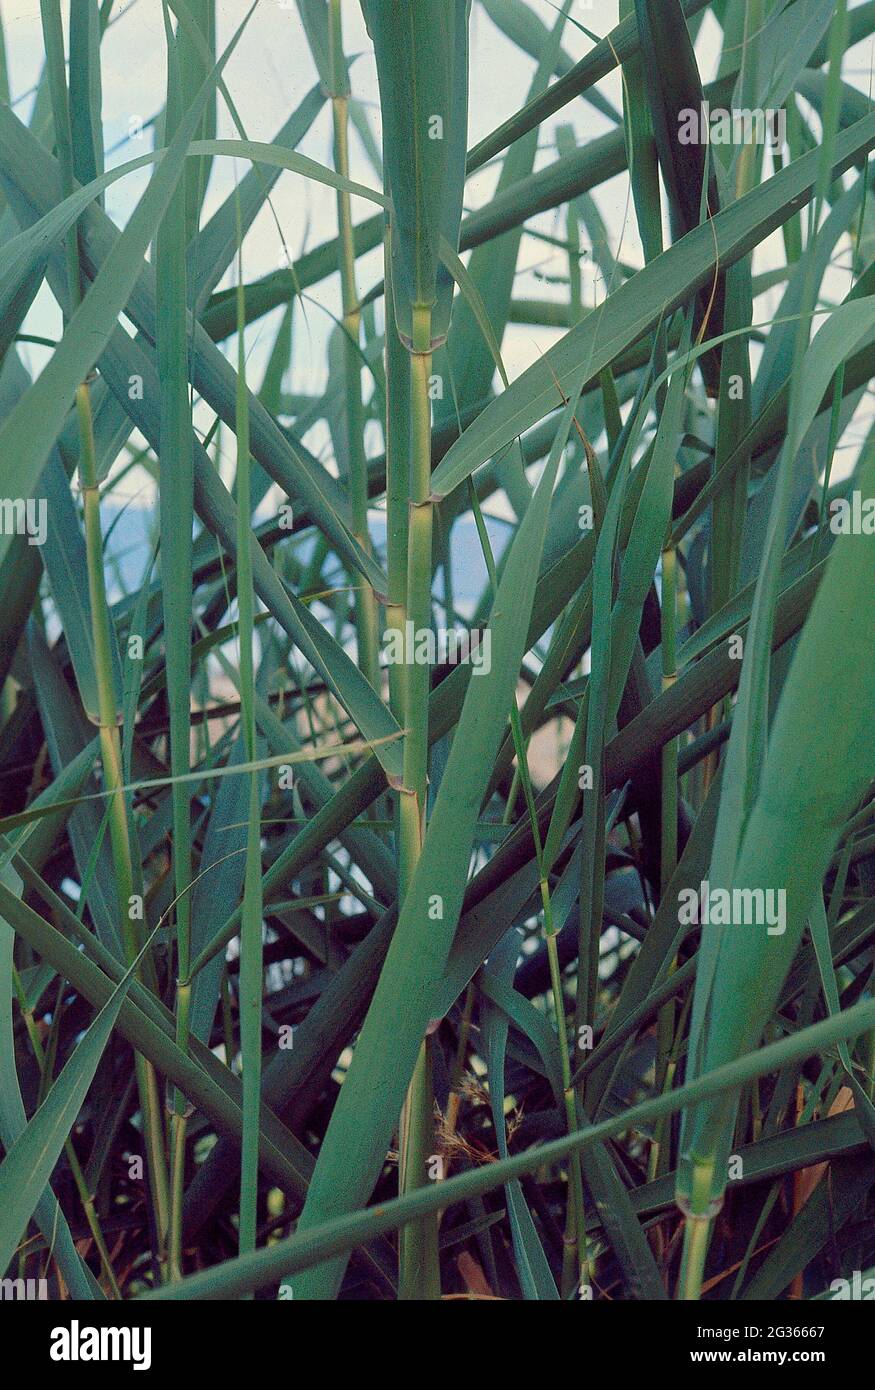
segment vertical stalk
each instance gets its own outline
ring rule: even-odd
[[[60,0],[40,0],[41,22],[46,58],[46,73],[50,96],[56,150],[64,198],[71,194],[74,186],[72,136]],[[81,278],[77,227],[75,223],[65,233],[64,244],[72,313],[77,308],[81,298]]]
[[[428,386],[432,360],[431,347],[417,349],[415,340],[410,356],[411,404],[411,451],[407,586],[407,612],[415,634],[431,626],[431,585],[433,506],[431,499],[431,409]],[[404,752],[404,786],[416,798],[420,845],[425,817],[428,753],[428,703],[430,688],[430,669],[426,662],[411,661],[412,652],[408,651],[406,708],[407,724]],[[426,310],[419,335],[420,341],[428,342],[430,331],[429,315]]]
[[[158,323],[156,346],[161,384],[159,461],[162,597],[168,692],[170,769],[173,779],[185,777],[190,769],[191,630],[193,491],[192,420],[188,378],[187,304],[185,248],[187,239],[186,181],[179,181],[156,234],[155,247]],[[177,1045],[184,1054],[188,1052],[191,996],[190,971],[192,850],[190,797],[187,783],[175,780],[171,788],[173,838],[172,853],[177,960],[175,1012]],[[171,1096],[171,1183],[169,1225],[169,1277],[176,1280],[182,1276],[182,1212],[187,1123],[192,1109],[178,1086]],[[166,135],[169,139],[178,127],[182,112],[182,80],[176,40],[166,3],[163,12],[167,51]]]
[[[664,897],[677,865],[678,763],[678,738],[672,738],[663,745],[661,763],[661,839],[660,898]],[[667,691],[676,681],[676,636],[677,568],[675,548],[669,544],[662,552],[661,575],[661,614],[662,690]],[[675,1001],[668,1001],[659,1012],[657,1020],[657,1050],[655,1076],[658,1089],[663,1090],[670,1075],[670,1064],[674,1043]],[[664,1136],[670,1132],[669,1123],[662,1122],[656,1127],[650,1153],[649,1173],[652,1179],[667,1169],[667,1156],[664,1146]],[[670,968],[673,973],[676,964],[673,960]]]
[[[667,741],[663,748],[662,759],[661,855],[661,894],[665,893],[677,865],[678,741],[676,737]],[[676,683],[676,629],[677,573],[676,550],[671,544],[662,551],[662,599],[661,612],[662,692],[669,690]]]
[[[764,21],[762,0],[747,0],[744,24],[744,39],[739,84],[742,108],[754,99],[758,85],[759,53],[760,35],[763,29]],[[757,176],[757,167],[762,158],[761,148],[754,142],[741,145],[736,168],[735,192],[737,198],[744,196],[753,186]]]
[[[547,880],[542,876],[540,887],[544,912],[544,932],[547,950],[554,1007],[556,1018],[567,1131],[570,1135],[579,1127],[576,1092],[572,1079],[558,948],[556,940],[557,934]],[[585,1226],[585,1208],[580,1155],[574,1152],[569,1158],[569,1196],[563,1245],[563,1263],[562,1286],[563,1296],[569,1296],[572,1290],[589,1279],[589,1264]]]
[[[395,314],[392,257],[392,229],[387,219],[384,241],[385,291],[386,418],[385,441],[386,463],[387,563],[388,590],[386,610],[386,631],[397,630],[403,639],[407,610],[407,560],[409,525],[410,483],[410,358],[399,336]],[[392,713],[403,728],[406,711],[406,669],[404,664],[396,662],[389,665],[389,694]]]
[[[683,1301],[699,1301],[709,1240],[711,1218],[691,1215],[685,1218],[683,1255],[682,1260],[681,1281],[682,1297]]]
[[[789,380],[788,431],[781,453],[762,558],[755,588],[736,705],[726,762],[727,775],[743,779],[744,795],[738,805],[721,802],[711,866],[712,879],[744,883],[746,847],[756,842],[755,823],[765,790],[760,774],[765,755],[769,692],[768,674],[784,538],[790,511],[796,452],[800,444],[799,399],[804,387],[803,363],[810,346],[811,318],[817,303],[816,227],[832,180],[832,160],[839,120],[841,65],[847,38],[847,0],[837,0],[829,36],[829,74],[822,114],[823,135],[811,209],[812,236],[808,242]],[[727,1181],[725,1163],[738,1113],[738,1090],[725,1098],[692,1106],[684,1111],[676,1200],[688,1216],[685,1234],[685,1266],[694,1289],[700,1244],[708,1242],[690,1224],[720,1208]],[[726,1022],[730,1037],[734,1030],[725,997],[714,1004],[715,976],[713,969],[704,981],[698,978],[694,998],[693,1029],[687,1060],[687,1076],[692,1079],[713,1064],[714,1051],[726,1053]],[[747,1013],[747,1025],[760,1014],[754,1000]],[[743,727],[749,734],[743,754],[739,739]],[[706,1206],[711,1181],[714,1185],[712,1211]],[[770,786],[770,795],[777,799],[776,782]],[[736,1041],[732,1051],[741,1050],[742,1044]],[[793,673],[803,668],[795,661]]]
[[[428,704],[430,689],[429,663],[415,661],[415,635],[431,627],[431,587],[433,508],[431,499],[431,407],[428,387],[432,361],[430,309],[417,309],[414,315],[414,339],[410,353],[410,457],[408,553],[406,592],[408,624],[412,624],[414,643],[405,643],[405,731],[402,789],[399,796],[399,903],[403,901],[413,879],[420,856],[425,829],[428,776]],[[399,1154],[399,1184],[402,1195],[424,1185],[426,1178],[425,1163],[434,1141],[434,1106],[430,1039],[424,1039],[401,1116]],[[399,1297],[403,1299],[439,1298],[438,1217],[433,1215],[403,1228],[399,1240]]]
[[[399,1188],[403,1194],[425,1185],[428,1160],[434,1150],[433,1044],[431,1037],[426,1037],[421,1046],[402,1112],[399,1128]],[[440,1299],[439,1230],[437,1213],[417,1222],[406,1225],[399,1231],[399,1300]]]
[[[243,1134],[241,1168],[239,1246],[241,1254],[256,1248],[261,1080],[261,1020],[263,977],[262,889],[260,807],[257,770],[249,774],[248,822],[241,931],[241,967],[239,988],[241,1053],[243,1064]],[[253,654],[254,604],[252,557],[249,420],[246,378],[245,329],[245,303],[242,261],[242,225],[238,198],[237,211],[238,267],[237,302],[237,401],[236,405],[238,525],[237,546],[239,662],[241,707],[246,759],[252,763],[256,760],[255,681]]]
[[[96,459],[89,387],[87,382],[77,387],[76,404],[80,433],[80,482],[83,499],[90,608],[98,699],[99,735],[105,788],[108,795],[109,824],[126,961],[129,966],[137,956],[141,944],[129,910],[134,891],[133,872],[116,705],[112,679],[108,607],[105,588]],[[147,1168],[159,1239],[163,1242],[168,1220],[168,1195],[163,1124],[155,1067],[139,1053],[135,1053],[135,1065],[146,1148]],[[138,969],[138,976],[152,988],[155,983],[147,957]]]
[[[680,1296],[683,1301],[698,1301],[700,1297],[713,1217],[719,1209],[719,1203],[714,1203],[711,1198],[714,1170],[712,1161],[700,1161],[693,1164],[689,1203],[684,1205],[684,1240],[680,1281]]]
[[[182,1279],[182,1215],[184,1192],[184,1172],[187,1122],[190,1111],[181,1092],[175,1087],[170,1122],[170,1199],[168,1246],[168,1271],[170,1280]],[[191,992],[190,985],[181,983],[177,985],[176,1004],[176,1032],[178,1045],[187,1051]]]
[[[367,553],[372,553],[367,519],[368,495],[361,379],[360,322],[361,318],[355,271],[355,251],[350,194],[344,191],[337,191],[337,208],[340,248],[340,269],[349,473],[353,534]],[[342,24],[340,0],[329,0],[329,35],[335,168],[338,174],[349,178],[349,84],[342,44]],[[355,611],[359,666],[375,690],[379,690],[379,621],[376,595],[370,585],[361,578],[356,592]]]

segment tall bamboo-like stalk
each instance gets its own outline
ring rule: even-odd
[[[387,489],[387,565],[389,588],[386,615],[387,634],[397,633],[403,643],[408,618],[430,625],[431,557],[431,518],[428,503],[428,537],[423,541],[423,516],[414,522],[414,488],[425,498],[430,490],[430,405],[427,394],[428,367],[424,361],[419,362],[419,382],[416,386],[417,363],[398,335],[394,304],[391,224],[387,224],[385,264],[386,271]],[[400,900],[412,881],[421,850],[427,795],[427,712],[429,668],[405,662],[389,664],[389,690],[392,709],[406,733],[403,783],[395,797],[395,825]],[[424,1040],[399,1126],[399,1186],[403,1192],[419,1187],[433,1146],[433,1090],[430,1040]],[[437,1224],[434,1218],[402,1230],[399,1236],[399,1259],[407,1298],[439,1296],[439,1280],[435,1281]],[[418,734],[416,721],[425,717],[425,740]],[[414,550],[428,543],[424,554]]]
[[[387,634],[397,634],[396,640],[403,640],[407,611],[407,563],[410,501],[410,451],[411,425],[409,357],[398,332],[394,296],[391,222],[387,217],[384,241],[386,410],[385,436],[386,456],[387,571],[388,585],[385,622]],[[389,664],[389,694],[392,711],[400,727],[404,727],[406,704],[406,665],[400,661]],[[400,828],[396,823],[396,837],[400,837]]]
[[[341,189],[336,196],[339,233],[339,261],[342,301],[342,324],[347,428],[348,463],[353,534],[368,554],[372,549],[368,525],[368,494],[367,465],[364,447],[364,420],[362,400],[362,357],[360,345],[361,312],[355,270],[356,259],[350,193]],[[349,108],[350,86],[343,46],[341,0],[329,0],[329,61],[335,168],[345,178],[349,178]],[[361,581],[356,589],[354,606],[360,667],[374,688],[379,691],[379,619],[377,598],[371,586]]]
[[[415,311],[413,340],[409,356],[411,422],[410,447],[408,557],[406,592],[406,618],[417,634],[431,629],[431,600],[433,505],[431,498],[431,404],[428,391],[432,364],[430,311]],[[418,661],[405,643],[405,732],[403,786],[399,794],[399,898],[403,901],[419,862],[425,830],[428,792],[428,706],[431,673],[428,663]],[[432,1075],[431,1040],[424,1038],[400,1123],[399,1156],[399,1185],[402,1192],[410,1192],[426,1182],[426,1162],[434,1147],[434,1099]],[[402,1230],[399,1245],[399,1291],[401,1298],[416,1299],[440,1297],[437,1217],[432,1217]]]
[[[125,956],[129,964],[136,960],[141,944],[133,916],[135,892],[116,703],[111,668],[107,597],[105,588],[99,494],[89,389],[85,382],[77,389],[76,400],[80,432],[80,475],[83,500],[94,657],[99,705],[99,735],[105,788],[109,796],[109,822]],[[169,1210],[164,1128],[155,1068],[137,1051],[135,1063],[146,1147],[147,1168],[160,1239],[168,1229]],[[147,967],[139,967],[145,980],[155,979]]]
[[[393,264],[386,278],[393,291],[395,328],[409,357],[409,456],[406,578],[402,587],[399,571],[397,508],[400,504],[397,443],[389,441],[386,452],[395,469],[390,498],[390,574],[394,584],[390,622],[402,616],[415,635],[431,629],[432,542],[434,509],[431,484],[431,378],[433,350],[447,338],[454,285],[442,259],[442,239],[454,250],[458,243],[465,165],[467,101],[467,0],[444,0],[426,8],[406,0],[393,10],[368,2],[362,6],[375,45],[383,121],[384,158],[392,201],[391,235],[388,245]],[[410,648],[406,642],[403,686],[395,679],[395,693],[403,698],[405,736],[402,785],[398,794],[397,820],[399,903],[403,904],[419,862],[425,830],[428,790],[428,705],[432,673]],[[401,1191],[409,1191],[428,1181],[423,1160],[432,1152],[434,1132],[429,1040],[424,1038],[402,1117],[399,1168]],[[401,1233],[399,1286],[401,1298],[440,1296],[436,1217]],[[389,403],[390,428],[397,411]]]
[[[676,738],[668,741],[662,749],[661,762],[661,801],[660,896],[665,895],[677,865],[678,771],[678,742]],[[676,624],[677,606],[677,560],[675,548],[669,542],[661,553],[661,607],[662,691],[669,691],[677,680]],[[674,1040],[675,1008],[674,1001],[670,1001],[661,1009],[657,1023],[657,1057],[655,1073],[658,1088],[663,1089],[670,1084]],[[664,1124],[658,1127],[650,1153],[649,1170],[652,1179],[667,1170],[668,1158],[664,1144],[666,1129]]]
[[[243,1139],[241,1165],[239,1246],[241,1253],[255,1249],[256,1238],[259,1159],[259,1124],[262,1068],[261,1045],[261,1010],[263,973],[261,845],[261,811],[257,770],[250,772],[241,934],[240,1018],[241,1053],[243,1068]],[[237,209],[238,267],[237,301],[238,321],[238,372],[236,409],[238,512],[237,552],[238,558],[238,621],[240,688],[245,755],[250,764],[256,760],[255,680],[253,651],[254,609],[251,522],[250,451],[242,264],[242,232],[238,199]]]
[[[185,778],[190,769],[191,616],[193,497],[192,419],[188,380],[188,332],[186,318],[186,184],[180,180],[160,227],[155,246],[159,309],[158,359],[161,382],[160,489],[162,595],[166,641],[170,768],[174,778]],[[191,1002],[191,814],[188,784],[179,780],[172,786],[174,910],[177,949],[176,1038],[181,1051],[188,1052]],[[187,1129],[190,1107],[178,1087],[171,1100],[169,1256],[170,1278],[182,1277],[182,1211]],[[171,138],[181,118],[182,85],[177,43],[166,6],[164,12],[168,60],[166,131]]]

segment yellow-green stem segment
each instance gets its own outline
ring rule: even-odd
[[[431,627],[431,578],[433,507],[431,500],[431,410],[429,384],[432,358],[430,348],[430,314],[426,310],[416,317],[416,340],[410,359],[411,444],[407,584],[407,613],[415,634]],[[399,796],[399,899],[402,903],[418,865],[425,829],[428,776],[428,705],[430,690],[430,669],[427,663],[417,663],[405,644],[405,737],[403,767],[404,787]],[[426,1161],[434,1147],[434,1102],[429,1041],[424,1039],[410,1085],[400,1123],[399,1184],[402,1195],[427,1183]],[[406,1228],[399,1245],[399,1296],[403,1299],[439,1298],[438,1221],[436,1213]],[[414,350],[422,342],[428,345],[426,350]]]

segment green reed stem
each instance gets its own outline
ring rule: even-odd
[[[429,382],[432,364],[430,310],[421,310],[415,324],[415,340],[409,358],[411,408],[408,555],[406,588],[407,616],[415,634],[430,629],[433,513],[431,494],[431,408]],[[399,796],[399,903],[403,900],[413,880],[424,840],[428,783],[428,707],[431,670],[427,662],[417,662],[405,646],[405,733],[403,767],[403,788]],[[434,1101],[429,1040],[424,1038],[402,1113],[399,1150],[399,1187],[403,1195],[427,1183],[425,1161],[434,1146]],[[436,1214],[408,1227],[399,1238],[399,1297],[403,1299],[428,1299],[441,1297],[437,1238],[438,1222]]]
[[[256,1247],[261,1083],[261,1022],[263,975],[262,881],[260,806],[258,772],[249,774],[249,798],[242,920],[241,924],[240,1035],[243,1070],[243,1134],[240,1195],[239,1246],[241,1254]],[[242,230],[238,200],[237,217],[238,259],[237,309],[238,321],[237,399],[236,408],[238,533],[237,538],[238,615],[240,692],[245,753],[248,762],[256,761],[255,679],[253,654],[254,600],[252,554],[249,414],[246,380],[245,323],[242,258]]]
[[[700,1299],[712,1221],[716,1208],[711,1196],[714,1177],[714,1166],[711,1160],[700,1162],[693,1161],[689,1201],[684,1207],[684,1239],[680,1280],[680,1296],[683,1301],[696,1301]]]
[[[360,345],[361,313],[355,273],[356,256],[350,193],[338,190],[337,203],[347,426],[348,462],[353,534],[368,554],[372,553],[368,524],[368,478],[364,442],[364,417],[362,397],[362,357]],[[343,50],[341,0],[329,0],[329,35],[335,170],[345,178],[350,178],[349,141],[349,83]],[[377,598],[372,587],[359,578],[354,605],[360,668],[376,691],[380,688],[379,655],[379,618]]]
[[[187,270],[186,266],[187,218],[185,180],[179,181],[157,233],[155,245],[158,321],[157,343],[161,396],[159,456],[162,592],[168,694],[170,767],[173,778],[185,779],[191,767],[191,639],[193,498],[192,413],[188,379]],[[175,1015],[177,1044],[184,1053],[189,1049],[192,849],[190,793],[186,781],[178,780],[172,785],[172,858],[177,959]],[[171,1157],[169,1235],[169,1278],[182,1277],[182,1209],[188,1104],[180,1089],[175,1087],[170,1101]],[[178,127],[182,112],[182,80],[177,47],[166,6],[164,15],[168,62],[166,134],[169,139]]]
[[[134,881],[116,704],[112,678],[109,614],[103,566],[103,551],[93,423],[88,383],[83,383],[75,392],[80,434],[80,479],[83,502],[93,648],[98,697],[99,735],[105,786],[108,794],[109,824],[126,961],[129,966],[139,953],[140,943],[132,911],[134,903]],[[168,1189],[163,1121],[155,1068],[140,1053],[134,1054],[150,1185],[159,1239],[163,1239],[168,1227]],[[148,954],[136,972],[148,987],[155,988],[154,968]]]
[[[410,400],[411,372],[409,354],[399,335],[395,314],[391,240],[391,228],[387,220],[384,240],[386,377],[386,417],[385,434],[386,456],[387,576],[386,631],[396,630],[403,636],[407,612],[407,577],[410,493],[411,411]],[[389,665],[389,693],[392,712],[402,727],[406,713],[406,665],[395,661]]]
[[[672,738],[663,746],[661,760],[661,842],[660,897],[664,896],[677,865],[678,771],[678,738]],[[662,691],[669,690],[677,680],[676,633],[677,585],[676,549],[670,545],[662,551],[661,586]],[[670,999],[659,1012],[656,1032],[657,1048],[655,1078],[657,1085],[661,1090],[667,1079],[674,1044],[675,1002]],[[653,1178],[667,1169],[668,1156],[658,1134],[651,1148],[650,1171]],[[675,969],[676,962],[672,962],[671,971]]]

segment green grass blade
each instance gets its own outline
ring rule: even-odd
[[[751,249],[792,212],[797,200],[812,196],[820,157],[813,151],[719,214],[709,226],[696,228],[613,295],[513,382],[512,386],[486,408],[447,453],[433,475],[433,491],[438,498],[447,495],[507,443],[557,405],[557,385],[566,392],[582,359],[587,364],[587,377],[593,377],[621,351],[709,281],[717,262],[728,266]],[[848,166],[875,145],[875,117],[869,117],[836,139],[834,173]]]

